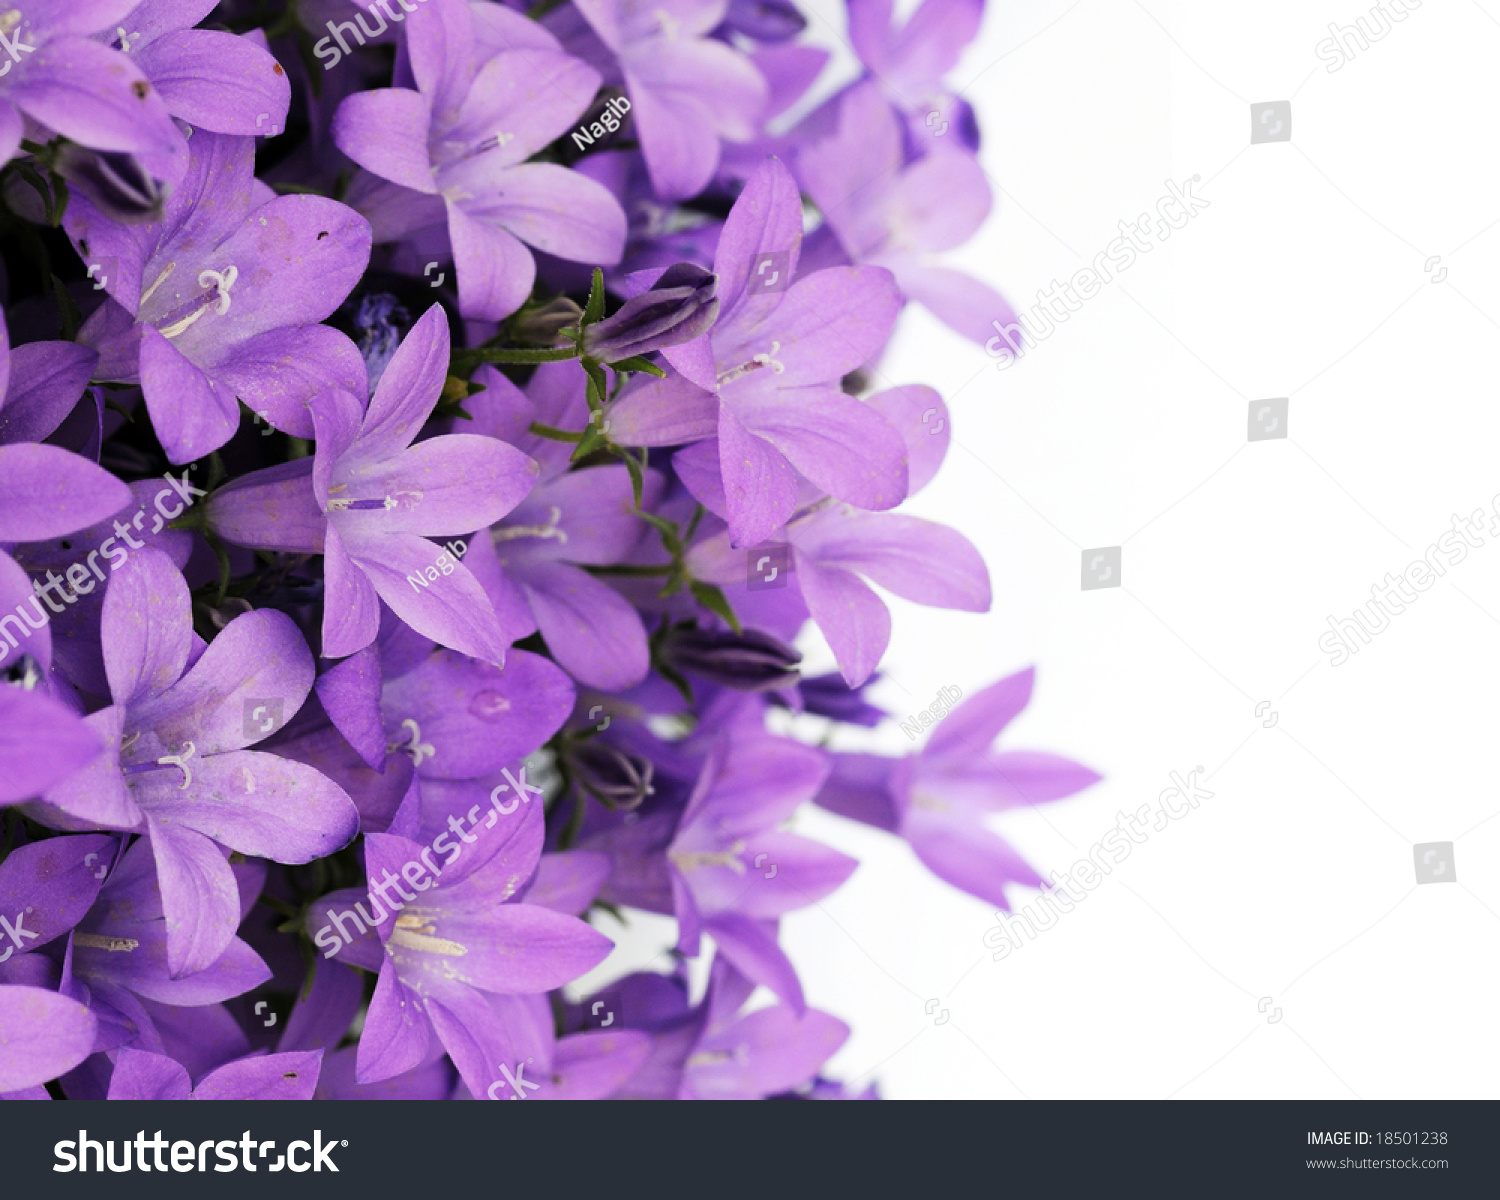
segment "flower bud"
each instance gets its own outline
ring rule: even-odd
[[[662,642],[659,651],[665,664],[681,673],[694,675],[721,686],[741,691],[767,691],[795,685],[799,678],[800,653],[774,637],[758,630],[747,630],[742,633],[685,628],[671,631]]]
[[[669,267],[651,289],[629,300],[613,315],[584,329],[584,353],[600,362],[611,363],[691,340],[707,331],[717,317],[719,305],[716,295],[717,277],[696,264],[681,262]]]
[[[652,782],[654,767],[650,760],[642,756],[627,753],[614,746],[596,739],[591,739],[577,745],[568,755],[568,769],[577,784],[613,810],[628,811],[639,807],[647,797],[654,793]]]
[[[776,43],[793,39],[805,29],[807,22],[792,0],[730,0],[723,24],[729,30],[763,43]]]
[[[120,223],[133,224],[160,220],[166,195],[160,182],[154,179],[134,156],[124,153],[96,151],[68,143],[59,150],[54,165],[55,171],[105,215]]]

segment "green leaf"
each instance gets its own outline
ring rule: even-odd
[[[62,281],[54,273],[51,277],[54,294],[59,307],[63,339],[70,341],[74,341],[82,319],[80,311]]]
[[[469,370],[484,363],[522,365],[527,365],[571,360],[579,357],[576,347],[569,346],[552,349],[524,348],[478,348],[455,350],[452,355],[453,363],[462,370]]]
[[[585,327],[598,321],[602,318],[605,304],[605,291],[602,270],[595,267],[593,274],[590,294],[580,324]]]
[[[742,632],[742,628],[723,592],[718,586],[694,580],[689,586],[691,593],[699,603],[726,621],[737,634]]]
[[[602,407],[607,395],[607,380],[602,366],[594,360],[589,358],[583,358],[582,365],[589,381],[590,389],[587,399],[591,410],[597,410]]]
[[[633,455],[626,451],[622,456],[630,478],[635,508],[640,508],[642,501],[644,477],[643,465]]]
[[[637,355],[609,364],[616,373],[631,372],[645,373],[660,378],[665,378],[667,373],[660,367],[643,356]]]

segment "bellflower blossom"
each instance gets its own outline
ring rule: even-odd
[[[1031,699],[1033,676],[973,656],[964,700],[909,754],[879,702],[895,618],[884,593],[965,617],[991,608],[990,570],[968,536],[901,507],[931,482],[965,413],[920,381],[892,379],[885,352],[906,302],[918,301],[971,340],[1009,312],[997,292],[937,259],[967,243],[991,209],[974,118],[947,76],[982,17],[982,0],[925,0],[898,26],[892,0],[847,0],[851,72],[814,44],[793,0],[577,0],[526,10],[517,0],[305,0],[297,6],[205,0],[40,0],[0,17],[0,204],[7,206],[6,303],[0,315],[0,1099],[869,1099],[829,1075],[851,1025],[814,1005],[782,926],[844,885],[859,863],[798,821],[813,805],[902,839],[935,877],[992,907],[1043,876],[989,826],[994,814],[1075,795],[1099,777],[1068,757],[991,745]],[[654,957],[630,969],[610,954],[616,930],[646,912]],[[823,642],[837,670],[803,677]]]

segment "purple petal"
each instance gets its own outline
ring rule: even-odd
[[[400,981],[395,963],[387,959],[382,966],[360,1038],[356,1079],[361,1083],[376,1082],[399,1075],[420,1065],[427,1056],[432,1034],[430,1019],[419,1009],[420,998]]]
[[[670,446],[716,437],[720,405],[716,396],[680,375],[671,375],[665,379],[650,381],[629,391],[610,404],[606,411],[607,430],[612,440],[626,446]]]
[[[49,697],[8,687],[0,687],[0,804],[10,804],[40,794],[99,757],[103,747],[100,739],[73,713]]]
[[[460,111],[443,130],[444,139],[460,144],[480,144],[503,128],[509,135],[501,145],[469,160],[482,174],[491,163],[506,167],[523,162],[573,127],[593,99],[601,82],[599,74],[581,60],[552,49],[518,49],[494,55],[479,70]],[[473,175],[443,171],[445,189],[462,178],[472,181]],[[469,191],[482,194],[477,187]]]
[[[129,56],[82,37],[67,36],[50,41],[26,57],[8,91],[7,99],[32,119],[85,146],[99,150],[129,153],[151,161],[155,175],[180,174],[185,162],[183,138],[172,123],[164,102]]]
[[[372,644],[319,675],[315,686],[320,702],[334,725],[372,769],[379,769],[386,756],[385,739],[381,725],[379,707],[382,682],[379,654]]]
[[[832,514],[825,518],[812,520],[795,532],[800,564],[810,558],[823,567],[856,572],[895,594],[916,603],[973,612],[988,611],[991,601],[988,571],[980,554],[965,537],[948,527],[916,518],[889,514]]]
[[[728,405],[720,406],[718,429],[721,472],[728,511],[731,544],[736,547],[755,545],[767,539],[791,517],[797,506],[798,486],[795,471],[781,451],[769,441],[747,430]]]
[[[963,700],[936,728],[923,751],[924,762],[937,766],[963,767],[970,760],[984,756],[1003,730],[1029,704],[1034,686],[1035,669],[1029,667],[996,682]]]
[[[170,113],[191,125],[227,135],[266,136],[284,131],[290,100],[290,81],[273,56],[250,39],[215,30],[183,29],[166,33],[152,43],[133,50],[131,57],[153,82]]]
[[[610,873],[610,859],[602,853],[580,850],[542,854],[536,876],[523,897],[525,902],[579,917],[589,908]]]
[[[190,594],[181,573],[163,551],[147,548],[130,557],[115,573],[105,597],[102,612],[102,634],[105,668],[114,702],[122,706],[158,696],[178,680],[185,669],[193,641]]]
[[[788,1004],[795,1013],[800,1014],[806,1010],[802,987],[791,962],[777,942],[775,922],[758,921],[725,912],[705,921],[704,930],[713,937],[724,957],[743,975],[755,983],[765,986]]]
[[[179,1062],[165,1055],[124,1047],[117,1053],[109,1084],[108,1100],[185,1100],[191,1098],[192,1087],[188,1072]]]
[[[466,4],[459,0],[428,0],[426,6],[409,15],[406,30],[406,48],[412,74],[420,91],[431,99],[434,112],[444,113],[459,109],[474,77],[474,26]]]
[[[237,401],[230,387],[209,376],[156,329],[148,326],[141,329],[140,358],[140,379],[152,422],[170,461],[175,464],[187,463],[219,448],[232,437],[240,422]]]
[[[98,1023],[85,1006],[56,993],[30,986],[0,986],[0,1063],[0,1092],[14,1092],[47,1082],[74,1068],[92,1052]]]
[[[388,741],[406,741],[405,720],[417,721],[421,742],[432,747],[432,755],[422,763],[422,775],[436,778],[471,779],[497,771],[532,753],[564,723],[574,704],[575,691],[567,677],[547,658],[521,651],[511,651],[502,670],[483,662],[473,662],[449,650],[431,655],[420,667],[386,683],[381,705]]]
[[[531,291],[535,278],[535,264],[530,252],[518,238],[492,222],[472,217],[453,200],[447,202],[448,228],[457,269],[461,313],[471,319],[500,320],[519,308]]]
[[[587,686],[607,691],[621,691],[642,681],[649,670],[648,638],[640,616],[630,603],[603,582],[564,562],[528,564],[521,576],[537,625],[557,661],[575,678]]]
[[[452,574],[439,574],[437,560],[449,552],[417,535],[377,532],[355,540],[345,533],[350,558],[385,602],[404,623],[430,639],[465,654],[497,664],[504,662],[507,643],[484,589],[461,562],[453,565]],[[325,633],[324,655],[333,657],[359,650],[363,645],[328,646]]]
[[[900,820],[888,785],[897,761],[880,755],[857,753],[837,753],[832,755],[833,769],[824,786],[814,800],[819,806],[841,815],[890,832],[896,831]]]
[[[368,388],[365,365],[357,347],[347,336],[326,325],[310,325],[301,327],[272,329],[238,344],[213,367],[213,377],[269,425],[297,437],[315,437],[314,425],[307,405],[315,396],[327,388],[353,394],[361,405]]]
[[[146,819],[156,860],[167,931],[167,966],[173,980],[195,974],[213,965],[233,943],[240,916],[236,882],[221,850],[212,840],[192,830],[157,820],[148,809]]]
[[[390,510],[371,512],[362,524],[378,525],[381,532],[441,536],[465,533],[491,525],[509,513],[531,490],[539,474],[539,465],[507,443],[475,434],[449,434],[422,441],[378,469],[362,471],[352,487],[358,491],[393,497],[417,497],[408,505],[403,503]],[[367,514],[351,512],[342,515],[346,530]]]
[[[687,1062],[687,1085],[694,1096],[705,1099],[756,1099],[797,1088],[815,1076],[849,1036],[848,1025],[819,1010],[796,1011],[783,1005],[758,1010],[732,1025],[703,1039]]]
[[[360,434],[358,454],[362,461],[378,461],[409,447],[439,399],[446,379],[450,353],[450,337],[447,317],[440,305],[434,304],[417,320],[392,356],[376,387]]]
[[[23,914],[28,932],[22,950],[33,949],[67,933],[88,911],[98,894],[105,871],[112,865],[119,842],[105,835],[84,835],[73,837],[55,837],[14,849],[0,866],[0,914]]]
[[[323,553],[327,519],[318,504],[311,480],[315,459],[303,458],[238,477],[213,493],[206,508],[210,527],[220,538],[238,545],[297,553]]]
[[[283,1051],[321,1049],[329,1052],[338,1045],[363,1004],[363,979],[359,972],[338,962],[331,962],[320,955],[314,966],[312,987],[304,996],[300,994],[289,1018],[278,1048]]]
[[[611,265],[620,261],[626,234],[626,216],[614,196],[600,184],[578,172],[550,163],[528,163],[499,171],[485,184],[476,185],[477,197],[463,201],[462,210],[471,220],[502,228],[529,245],[570,261]]]
[[[315,675],[311,654],[296,625],[285,614],[268,608],[244,614],[229,622],[179,682],[161,696],[134,706],[130,714],[135,727],[152,729],[163,744],[179,745],[192,740],[200,757],[246,748],[275,730],[262,730],[246,721],[246,701],[280,700],[284,720],[297,711],[311,689]]]
[[[810,613],[832,649],[839,668],[849,686],[854,687],[866,681],[877,667],[890,640],[891,622],[889,611],[877,595],[856,576],[847,571],[826,568],[798,553],[796,565],[798,584]]]
[[[229,356],[234,346],[268,330],[318,322],[329,316],[346,298],[368,265],[372,234],[368,222],[350,207],[316,195],[292,195],[275,198],[245,216],[235,232],[201,260],[221,273],[233,265],[238,272],[223,314],[213,311],[177,335],[175,342],[185,356],[210,368]]]
[[[192,1097],[199,1100],[311,1100],[316,1089],[323,1052],[319,1050],[282,1053],[244,1059],[224,1065],[200,1080]]]
[[[721,325],[741,307],[750,321],[775,307],[779,293],[762,293],[741,304],[744,289],[761,256],[772,253],[786,253],[786,276],[794,278],[802,236],[802,203],[796,184],[786,167],[775,158],[767,160],[750,178],[726,220],[715,255],[714,270],[719,279],[718,293],[721,303]]]
[[[925,306],[938,318],[961,335],[978,344],[995,343],[997,330],[1013,326],[1018,321],[1013,307],[994,289],[960,271],[903,260],[897,260],[890,263],[899,285],[908,298]]]
[[[0,542],[26,542],[50,539],[84,527],[115,514],[132,501],[132,494],[125,484],[90,461],[53,446],[27,443],[0,447]]]
[[[919,858],[934,874],[963,891],[1008,911],[1010,907],[1004,888],[1007,883],[1018,883],[1033,887],[1045,885],[1030,865],[1004,840],[974,821],[956,821],[927,809],[911,807],[900,830]]]
[[[11,386],[8,391],[0,384],[0,443],[38,442],[55,431],[83,394],[99,355],[89,348],[74,342],[44,341],[19,346],[10,352]]]
[[[807,387],[783,390],[766,387],[752,398],[737,399],[733,406],[744,427],[779,450],[802,474],[825,492],[861,508],[877,511],[892,508],[906,498],[908,487],[905,440],[878,412],[853,397],[830,388]],[[731,515],[735,511],[731,492]]]
[[[358,829],[358,815],[347,793],[316,770],[300,762],[268,753],[242,750],[211,755],[198,765],[187,788],[162,773],[152,773],[135,786],[141,803],[157,820],[196,831],[242,853],[285,863],[303,863],[335,852],[350,843]]]
[[[865,403],[881,415],[903,437],[907,452],[908,483],[907,496],[914,495],[929,483],[945,457],[950,439],[948,410],[940,395],[932,388],[920,385],[909,385],[885,390],[870,397]]]
[[[550,1100],[605,1099],[638,1071],[650,1055],[652,1040],[648,1034],[631,1030],[611,1031],[597,1030],[572,1035],[559,1041],[555,1047],[550,1075],[534,1098]]]
[[[385,88],[351,94],[341,102],[333,120],[331,131],[334,142],[344,154],[373,173],[400,185],[424,193],[437,194],[428,148],[428,138],[432,112],[431,101],[421,93],[402,88]]]

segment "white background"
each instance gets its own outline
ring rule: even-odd
[[[829,1072],[892,1097],[1491,1097],[1499,1094],[1500,790],[1495,784],[1500,538],[1492,534],[1355,656],[1335,669],[1317,644],[1330,614],[1346,617],[1450,529],[1451,514],[1487,509],[1500,487],[1496,356],[1500,349],[1500,209],[1495,132],[1500,114],[1500,0],[1428,0],[1332,73],[1314,50],[1332,23],[1370,22],[1371,1],[990,0],[984,28],[951,79],[978,111],[996,209],[973,243],[949,260],[1001,289],[1019,310],[1087,264],[1176,182],[1194,175],[1211,206],[1133,265],[1009,371],[914,307],[881,368],[882,384],[930,382],[948,399],[956,441],[940,475],[908,510],[962,529],[989,562],[996,602],[984,616],[925,610],[891,598],[896,628],[877,699],[903,715],[926,706],[946,684],[970,692],[1029,663],[1038,665],[1037,695],[1000,744],[1067,753],[1106,776],[1085,794],[995,821],[1041,872],[1069,867],[1117,822],[1201,764],[1212,798],[1156,834],[1049,931],[999,963],[981,943],[993,911],[931,876],[899,840],[815,810],[795,825],[862,860],[845,888],[785,922],[784,938],[813,1005],[842,1016],[855,1030]],[[849,67],[840,2],[803,0],[813,38]],[[1292,141],[1250,146],[1252,103],[1291,99]],[[1123,546],[1122,588],[1081,591],[1082,550]],[[1412,845],[1453,840],[1457,883],[1417,885]],[[1288,439],[1246,442],[1250,401],[1289,396]],[[648,918],[607,967],[618,974],[669,934]],[[892,723],[874,741],[891,754],[912,746]],[[814,637],[807,646],[814,668],[832,662]]]

